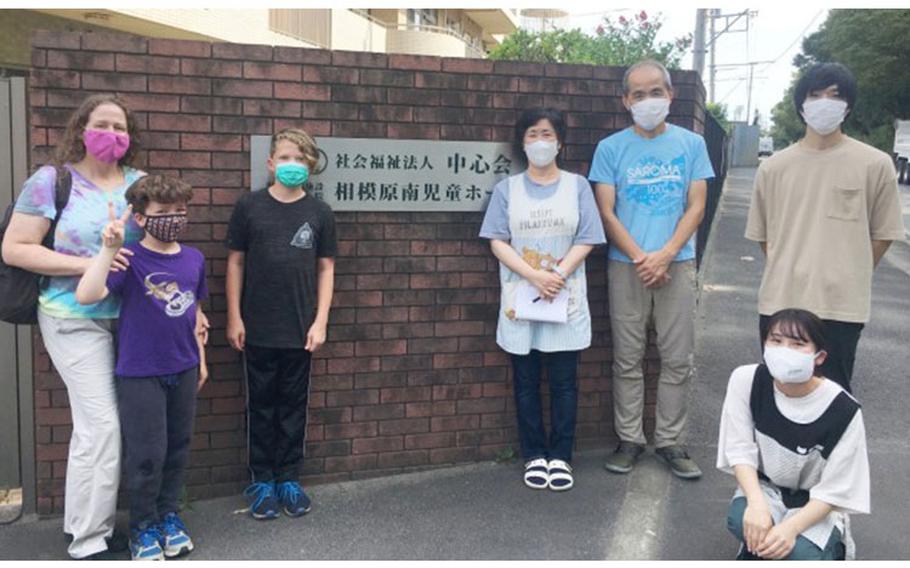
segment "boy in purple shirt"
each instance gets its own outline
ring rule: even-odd
[[[82,305],[101,301],[111,293],[121,297],[116,370],[119,412],[125,447],[126,481],[130,504],[130,545],[132,560],[161,560],[192,552],[194,545],[176,511],[191,441],[196,395],[207,379],[202,335],[194,331],[202,310],[197,302],[207,297],[204,256],[196,249],[176,242],[187,221],[187,205],[192,196],[192,187],[180,180],[163,176],[147,176],[133,183],[125,194],[129,209],[117,219],[112,208],[102,234],[103,246],[80,281],[75,295]],[[134,253],[126,270],[111,269],[111,262],[124,241],[124,228],[131,211],[145,234],[141,241],[125,247]]]

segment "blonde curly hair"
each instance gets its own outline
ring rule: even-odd
[[[271,139],[269,155],[274,156],[278,142],[285,140],[289,141],[295,144],[303,154],[311,173],[316,168],[318,161],[318,150],[314,140],[311,136],[301,129],[293,128],[285,128],[274,134]]]

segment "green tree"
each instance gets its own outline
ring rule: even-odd
[[[728,116],[728,109],[726,104],[720,103],[709,103],[706,104],[706,109],[718,122],[728,135],[731,133],[731,127]]]
[[[580,29],[533,32],[521,29],[508,36],[503,42],[489,53],[489,58],[496,60],[516,60],[547,63],[564,63],[627,66],[646,58],[653,58],[672,68],[678,68],[682,58],[691,43],[691,34],[668,42],[656,42],[656,36],[662,25],[660,16],[650,19],[646,11],[641,11],[632,18],[621,16],[614,22],[608,17],[597,27],[594,36],[583,33]]]
[[[857,103],[843,126],[846,133],[888,152],[892,151],[894,135],[893,126],[895,118],[910,118],[910,41],[906,38],[910,25],[910,10],[852,10],[832,10],[819,30],[803,40],[801,53],[796,56],[793,62],[797,69],[793,82],[782,100],[772,110],[774,125],[772,132],[776,144],[786,145],[795,141],[802,135],[804,128],[792,101],[793,88],[798,77],[811,65],[821,62],[840,62],[855,74],[858,85]]]

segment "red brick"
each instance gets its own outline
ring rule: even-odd
[[[443,139],[456,140],[465,140],[488,141],[492,141],[491,130],[488,126],[477,126],[445,124],[441,126],[441,136]]]
[[[453,416],[435,417],[431,418],[431,431],[435,432],[444,431],[471,430],[479,429],[480,419],[479,415],[462,415],[460,416]]]
[[[380,399],[383,404],[397,402],[407,402],[430,401],[432,394],[431,387],[406,387],[404,388],[386,388],[381,390]]]
[[[431,71],[440,71],[442,68],[442,59],[438,57],[430,56],[394,54],[389,55],[388,64],[390,68]]]
[[[115,55],[116,69],[119,72],[131,72],[175,75],[179,73],[180,67],[180,60],[169,57],[161,57],[141,55],[134,55],[119,53]]]
[[[292,81],[297,82],[301,81],[302,75],[302,70],[301,66],[281,63],[266,63],[250,62],[248,61],[243,63],[243,77],[251,79],[266,79],[282,81]]]
[[[327,65],[331,63],[331,52],[326,50],[280,46],[274,46],[274,61],[290,63],[309,63],[319,65]]]
[[[441,354],[437,353],[433,355],[433,368],[439,369],[452,368],[476,367],[483,366],[483,356],[479,353]]]
[[[242,62],[234,61],[225,61],[202,59],[184,59],[180,61],[180,72],[184,75],[188,75],[210,77],[223,77],[241,79],[243,72]]]
[[[332,87],[325,85],[317,85],[301,83],[286,83],[276,82],[274,85],[275,90],[274,97],[280,99],[285,99],[315,101],[329,101],[332,97]]]
[[[302,120],[298,118],[286,119],[288,118],[274,118],[274,131],[278,131],[285,128],[298,128],[303,130],[313,137],[323,136],[329,136],[331,133],[331,123],[328,121],[324,121]]]
[[[447,322],[435,324],[435,333],[436,337],[465,336],[472,336],[481,335],[485,332],[483,322],[475,321],[461,321],[459,322]]]
[[[406,435],[404,439],[404,445],[406,449],[427,449],[451,447],[455,445],[456,432],[439,432],[435,433],[426,433]]]
[[[494,66],[492,60],[478,59],[442,58],[442,70],[446,72],[461,73],[469,73],[492,74]]]
[[[46,106],[53,107],[72,108],[76,108],[84,101],[86,97],[85,93],[81,91],[65,90],[48,90],[43,92],[46,96]]]
[[[405,370],[426,369],[430,368],[432,360],[429,355],[403,355],[397,356],[382,357],[381,370],[386,371],[398,371]]]
[[[384,373],[374,373],[358,374],[355,378],[355,388],[386,388],[401,387],[407,385],[407,376],[405,372],[388,372]]]
[[[326,394],[326,407],[347,406],[353,406],[374,405],[380,403],[379,393],[379,389],[364,389],[353,391],[334,391]]]
[[[337,374],[363,372],[374,372],[380,370],[380,359],[377,357],[365,357],[361,358],[333,359],[328,361],[328,370],[329,374]]]
[[[311,390],[318,391],[333,391],[344,390],[351,391],[354,387],[353,374],[336,374],[328,375],[320,374],[311,376]],[[351,354],[345,356],[352,356],[353,348],[349,347]],[[350,346],[351,342],[343,344]],[[330,345],[334,343],[330,341]],[[328,349],[327,345],[324,349]],[[320,349],[320,353],[324,352]]]
[[[414,451],[391,452],[378,454],[378,464],[380,468],[393,468],[410,467],[424,465],[429,462],[429,452],[416,450]]]
[[[212,82],[212,94],[218,96],[228,96],[249,97],[268,98],[273,96],[272,86],[272,82],[266,81],[243,80],[243,81],[234,80],[214,79]]]
[[[388,103],[392,104],[413,105],[418,107],[429,106],[438,106],[440,103],[440,91],[436,90],[422,89],[410,89],[388,88]]]
[[[424,255],[435,256],[458,255],[462,253],[462,243],[459,241],[435,241],[412,240],[410,254],[418,256]]]
[[[71,423],[71,414],[69,408],[49,408],[47,409],[38,409],[36,412],[36,425],[66,425]]]
[[[407,342],[404,340],[382,340],[378,341],[359,341],[355,343],[355,350],[356,356],[387,355],[404,355],[407,351]]]
[[[202,150],[225,151],[238,151],[242,149],[242,138],[238,135],[208,134],[187,134],[185,133],[180,135],[181,148],[185,150]],[[236,196],[234,200],[229,202],[230,205],[236,200]],[[236,192],[235,189],[230,191]]]
[[[200,78],[161,76],[149,76],[148,81],[148,88],[149,92],[171,93],[195,95],[208,95],[211,91],[211,80]]]
[[[439,125],[425,124],[388,124],[388,138],[393,139],[421,139],[438,140],[440,137],[440,129]]]
[[[410,418],[408,419],[383,421],[379,422],[379,432],[380,436],[390,436],[404,434],[416,434],[429,432],[429,418]]]
[[[207,58],[211,56],[211,48],[212,44],[209,42],[150,38],[148,41],[148,51],[150,54],[170,56],[201,57]]]
[[[331,51],[332,60],[331,63],[335,66],[360,67],[387,67],[389,56],[384,54],[368,52],[344,51]]]
[[[264,100],[247,99],[243,101],[243,114],[261,117],[271,116],[284,117],[300,117],[301,113],[301,103],[296,101]]]
[[[382,306],[382,291],[366,291],[362,292],[356,291],[343,291],[337,292],[333,295],[333,306],[344,307],[373,306]]]
[[[407,343],[408,353],[416,354],[425,353],[435,353],[458,352],[458,339],[454,337],[450,338],[423,338],[409,339]]]
[[[404,322],[408,322],[408,309],[405,307],[384,307],[380,308],[364,308],[357,310],[356,319],[358,323],[371,323]]]
[[[520,83],[520,79],[516,77],[496,76],[475,76],[471,75],[468,80],[468,89],[471,91],[479,90],[484,91],[500,91],[508,93],[512,93],[519,90]]]
[[[327,425],[351,422],[351,408],[347,407],[337,407],[333,408],[320,408],[312,409],[309,413],[309,419],[312,424],[325,424]]]
[[[402,404],[386,404],[382,405],[378,405],[354,407],[353,412],[353,417],[355,422],[376,420],[382,420],[397,419],[405,417],[405,406]]]
[[[352,444],[350,440],[332,440],[334,441],[312,442],[306,443],[306,456],[309,458],[332,456],[345,456],[351,453]]]
[[[456,274],[438,274],[420,273],[410,275],[410,286],[414,289],[442,288],[457,287],[460,282],[460,275]]]
[[[114,71],[114,55],[109,53],[96,53],[77,51],[61,51],[51,50],[47,52],[46,66],[53,68],[62,68],[76,70]]]
[[[479,384],[470,384],[466,385],[437,385],[432,388],[434,401],[441,400],[468,399],[479,398],[483,396],[483,385]]]
[[[355,422],[346,424],[328,425],[324,427],[325,438],[330,440],[333,439],[346,439],[376,437],[378,433],[378,429],[377,422]]]
[[[144,37],[124,34],[115,34],[94,32],[82,34],[82,50],[123,52],[134,53],[145,53],[147,50],[147,41]]]
[[[375,468],[377,464],[377,454],[363,454],[365,455],[334,457],[326,457],[324,467],[327,473],[369,470]]]
[[[30,87],[41,87],[62,88],[79,89],[81,85],[81,76],[79,72],[68,70],[57,70],[35,69],[31,71],[29,83]]]
[[[149,114],[149,129],[154,130],[164,130],[178,132],[208,132],[212,130],[212,120],[209,116],[184,114]]]
[[[37,460],[42,461],[65,460],[68,454],[68,444],[64,443],[54,444],[38,445],[36,448],[35,455]]]
[[[353,68],[346,68],[315,66],[308,65],[303,67],[303,81],[315,83],[336,83],[348,85],[354,85],[359,82],[360,70]]]
[[[142,135],[142,145],[143,149],[158,149],[173,150],[179,148],[180,135],[178,133],[146,131]]]
[[[334,122],[332,129],[332,135],[339,137],[372,138],[385,138],[387,135],[387,128],[385,124],[381,123],[357,122]]]
[[[179,97],[171,95],[149,94],[129,93],[125,93],[123,99],[131,111],[179,112],[180,108],[180,101]]]
[[[387,100],[387,89],[383,87],[379,87],[375,86],[365,87],[354,85],[333,85],[331,88],[331,100],[341,102],[378,103],[385,103]]]
[[[149,151],[149,163],[152,168],[179,168],[206,169],[210,167],[211,163],[211,154],[204,152],[193,152],[183,151],[179,152],[157,151]]]
[[[78,32],[73,32],[58,30],[42,30],[38,29],[32,31],[31,46],[38,47],[77,50],[81,48],[81,34]]]
[[[386,324],[382,326],[382,337],[386,339],[413,338],[432,337],[433,333],[433,324],[428,322],[421,323],[413,322],[408,323],[390,324]],[[383,296],[387,299],[386,303],[389,304],[387,297],[394,292],[385,292]],[[424,304],[433,303],[431,302],[424,302]],[[414,293],[409,290],[408,293]]]
[[[215,116],[212,121],[212,132],[219,132],[249,134],[273,134],[271,121],[267,118],[249,117]]]
[[[222,43],[212,44],[212,57],[217,58],[267,61],[272,59],[273,47],[264,45]]]
[[[549,64],[545,64],[544,69],[544,74],[549,77],[558,77],[572,79],[589,79],[593,77],[594,66],[590,65]],[[566,83],[582,83],[585,81],[572,81]]]
[[[379,437],[359,439],[352,440],[351,455],[379,452],[399,451],[403,449],[403,436],[392,436],[388,437]]]
[[[361,107],[359,111],[359,118],[364,121],[395,122],[410,122],[413,117],[413,111],[411,107],[402,106],[380,105],[371,105]]]
[[[86,72],[82,74],[82,88],[100,91],[119,91],[142,92],[147,90],[147,83],[146,78],[142,75],[128,75],[120,73],[102,73]]]
[[[498,430],[465,431],[457,432],[456,438],[458,446],[472,446],[501,443],[509,441],[508,437],[505,430],[500,429]]]

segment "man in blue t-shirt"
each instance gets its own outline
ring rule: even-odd
[[[623,104],[631,113],[635,124],[602,140],[596,149],[590,175],[610,244],[608,256],[609,300],[614,360],[613,367],[614,423],[620,444],[604,465],[610,472],[629,473],[646,444],[642,424],[645,388],[642,367],[649,321],[654,318],[661,364],[657,401],[655,439],[656,453],[667,462],[674,475],[693,480],[703,473],[680,444],[687,413],[687,387],[693,364],[695,293],[695,261],[694,234],[703,216],[708,178],[715,177],[702,136],[665,122],[673,96],[670,74],[663,65],[650,59],[631,66],[623,77]]]

